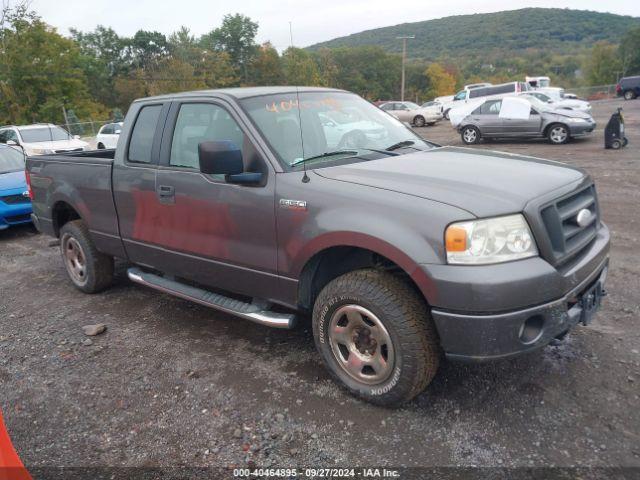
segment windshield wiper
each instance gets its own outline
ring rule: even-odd
[[[313,160],[323,158],[339,155],[357,155],[359,152],[355,150],[335,150],[337,151],[326,152],[322,154],[313,156],[306,158],[299,159],[290,164],[291,167]]]
[[[385,149],[387,151],[391,151],[396,150],[400,148],[407,147],[415,144],[415,141],[409,140],[404,140],[406,141],[401,141],[390,146]]]

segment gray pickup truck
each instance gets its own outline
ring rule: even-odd
[[[26,164],[36,226],[43,232],[60,238],[62,259],[72,283],[87,294],[101,291],[112,283],[115,257],[129,262],[128,277],[137,283],[272,327],[293,328],[295,318],[311,318],[315,343],[327,368],[336,379],[355,395],[382,405],[395,405],[412,398],[429,385],[442,358],[475,362],[512,357],[544,346],[579,323],[588,323],[600,305],[608,266],[609,232],[601,217],[593,180],[582,170],[551,161],[486,151],[438,146],[422,139],[399,121],[350,92],[321,88],[259,87],[173,94],[135,101],[128,112],[116,149],[29,157]]]

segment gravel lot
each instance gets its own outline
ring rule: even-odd
[[[64,466],[164,467],[177,466],[423,466],[640,466],[640,243],[640,101],[624,102],[611,100],[594,103],[598,130],[591,137],[558,147],[542,142],[498,142],[476,146],[560,160],[587,169],[597,181],[603,217],[612,230],[613,242],[607,297],[602,311],[591,326],[577,328],[565,343],[512,361],[478,366],[445,363],[429,389],[406,407],[392,410],[371,406],[350,397],[330,380],[315,351],[308,322],[293,331],[272,330],[129,283],[121,270],[114,288],[93,297],[76,291],[67,279],[56,247],[29,227],[0,232],[0,405],[13,442],[27,467]],[[630,145],[622,151],[603,150],[603,129],[609,116],[618,105],[624,105]],[[443,144],[463,145],[459,137],[447,122],[418,130],[423,136]],[[108,329],[87,345],[81,326],[104,322]]]

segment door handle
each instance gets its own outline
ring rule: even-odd
[[[173,197],[175,194],[175,190],[173,186],[160,185],[157,190],[160,197]]]

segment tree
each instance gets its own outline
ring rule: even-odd
[[[284,76],[282,68],[281,60],[276,49],[267,41],[259,48],[250,65],[249,71],[250,71],[251,84],[264,86],[269,85],[282,85],[284,80]]]
[[[585,67],[587,82],[591,85],[603,85],[617,82],[617,73],[621,71],[622,67],[620,60],[618,56],[618,51],[615,46],[606,42],[597,42],[592,49],[591,53],[586,62]]]
[[[622,73],[623,76],[640,74],[640,26],[631,29],[626,32],[621,41],[619,48],[619,55],[621,59]]]
[[[305,50],[294,47],[290,47],[284,51],[282,57],[285,80],[288,85],[307,86],[317,86],[321,84],[320,76],[315,62],[310,53]]]
[[[78,117],[106,118],[108,111],[104,106],[92,99],[89,90],[87,79],[82,67],[83,57],[79,47],[73,40],[63,37],[46,24],[24,4],[12,9],[5,9],[3,27],[0,31],[0,123],[24,123],[41,122],[64,123],[62,107],[74,110]]]
[[[169,56],[169,45],[165,35],[159,32],[139,30],[128,43],[128,52],[133,66],[144,69],[152,69],[161,61]]]
[[[443,66],[438,63],[431,63],[424,73],[428,79],[430,84],[429,93],[430,98],[433,98],[441,96],[454,94],[456,87],[456,79],[454,75],[446,70]]]
[[[88,80],[91,95],[102,103],[112,105],[116,103],[114,84],[115,77],[128,71],[129,64],[124,54],[127,40],[119,37],[113,29],[99,25],[93,32],[82,32],[71,28],[71,36],[79,47],[82,54],[82,68]]]
[[[257,46],[255,40],[259,25],[243,14],[227,15],[223,17],[222,25],[202,37],[200,41],[202,46],[210,50],[226,52],[229,56],[232,64],[244,78],[245,83],[248,83],[248,67],[257,50]]]

